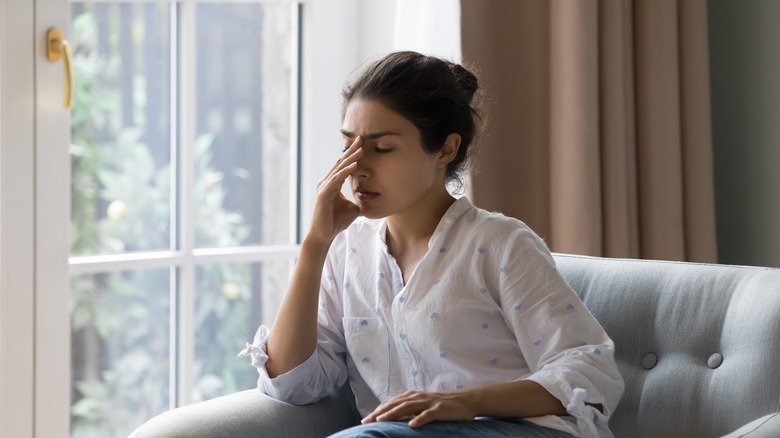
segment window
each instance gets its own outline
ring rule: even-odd
[[[72,117],[71,160],[71,337],[72,345],[71,436],[125,436],[143,421],[169,408],[253,387],[257,372],[235,356],[260,323],[270,324],[287,282],[296,247],[299,216],[299,77],[301,5],[293,0],[244,0],[232,3],[183,0],[177,1],[71,2],[71,42],[77,81]]]

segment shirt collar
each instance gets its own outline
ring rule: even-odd
[[[441,236],[446,234],[453,224],[458,221],[465,212],[473,207],[470,201],[467,197],[463,196],[455,201],[447,210],[440,221],[430,239],[428,245],[429,249],[433,246],[434,242]]]

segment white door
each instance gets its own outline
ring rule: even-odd
[[[46,33],[51,28],[59,28],[65,36],[68,29],[68,3],[64,0],[37,0],[33,2],[3,1],[0,5],[0,188],[2,194],[0,206],[0,347],[0,436],[63,437],[69,434],[68,405],[69,396],[68,249],[68,209],[69,201],[68,178],[69,113],[63,102],[66,89],[64,64],[49,62],[46,53]]]

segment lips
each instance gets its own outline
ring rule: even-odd
[[[354,188],[354,193],[357,198],[362,201],[368,201],[374,199],[379,196],[379,193],[371,191],[365,188],[361,187]]]

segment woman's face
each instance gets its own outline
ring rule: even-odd
[[[346,109],[341,130],[346,146],[350,145],[356,136],[362,136],[364,153],[357,164],[357,169],[348,179],[353,195],[362,215],[371,218],[382,218],[400,213],[413,212],[428,205],[436,205],[429,202],[442,193],[447,162],[439,158],[439,154],[429,154],[423,149],[419,131],[413,123],[376,100],[357,99],[350,102]]]

